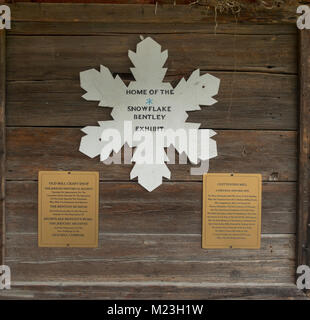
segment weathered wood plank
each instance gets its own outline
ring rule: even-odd
[[[66,262],[57,261],[44,263],[30,263],[12,262],[8,257],[7,262],[16,281],[90,281],[145,281],[149,280],[158,281],[183,281],[197,283],[202,281],[211,282],[216,282],[221,281],[229,283],[251,283],[255,282],[260,283],[293,283],[295,275],[295,262],[283,259],[269,262],[256,260],[243,262],[231,261],[226,258],[221,262],[186,262],[182,261],[176,262],[167,262],[159,261],[155,262],[135,261],[124,262],[116,261],[117,262],[105,261],[99,262],[97,258],[95,262],[88,261],[80,262],[74,262],[70,261]]]
[[[310,87],[310,83],[309,79],[310,75],[310,60],[309,56],[310,44],[310,35],[309,31],[305,30],[300,32],[300,48],[299,46],[300,54],[300,118],[299,141],[299,188],[298,211],[298,227],[297,232],[298,236],[297,247],[297,261],[298,265],[310,263],[310,253],[307,248],[310,248],[310,232],[309,228],[310,218],[310,95],[309,91]]]
[[[99,233],[99,243],[98,248],[62,248],[40,248],[37,244],[37,232],[33,233],[11,233],[7,232],[7,240],[6,255],[7,261],[11,263],[32,264],[38,263],[43,264],[51,263],[82,262],[93,262],[96,264],[102,262],[111,261],[117,263],[141,262],[142,265],[145,262],[182,262],[186,263],[195,262],[217,262],[222,263],[227,259],[231,261],[246,263],[253,261],[263,260],[267,263],[272,260],[277,261],[281,259],[288,260],[293,260],[295,253],[295,235],[288,234],[284,235],[278,235],[266,234],[262,235],[262,242],[260,250],[232,249],[206,250],[201,248],[201,234],[137,234],[124,232],[120,234],[104,233]],[[129,215],[127,221],[129,221]]]
[[[99,22],[64,22],[60,23],[54,22],[16,21],[12,21],[12,28],[7,31],[9,35],[95,35],[104,35],[118,33],[132,34],[147,33],[163,33],[167,34],[171,33],[175,34],[180,33],[190,33],[219,34],[223,33],[228,34],[245,34],[252,35],[259,34],[268,35],[292,34],[297,36],[297,30],[296,25],[292,24],[272,25],[257,25],[234,23],[216,24],[196,23],[172,23],[164,22],[159,24],[139,23],[132,24],[115,22],[111,23]]]
[[[14,21],[45,21],[49,22],[82,21],[114,23],[117,18],[117,22],[134,23],[138,22],[157,23],[197,23],[202,22],[215,24],[215,9],[207,6],[171,5],[157,5],[159,6],[144,4],[138,5],[114,4],[56,4],[39,4],[17,3],[11,5],[12,17]],[[240,14],[239,21],[250,23],[263,24],[273,24],[296,23],[296,9],[300,1],[295,1],[284,2],[272,8],[266,9],[266,7],[256,7],[255,10],[243,10]],[[230,13],[226,14],[218,14],[216,20],[219,23],[235,22],[235,16]]]
[[[213,75],[221,79],[220,91],[216,97],[218,102],[214,106],[203,107],[201,111],[189,112],[188,122],[201,122],[201,128],[228,129],[264,129],[297,130],[297,77],[293,75],[281,75],[258,73],[246,73],[212,72]],[[20,81],[8,83],[7,104],[7,125],[12,126],[85,126],[91,124],[96,124],[98,120],[102,121],[111,119],[111,109],[99,107],[97,102],[86,101],[81,97],[84,93],[78,80],[65,80],[59,81],[51,80],[49,81]],[[165,78],[175,86],[181,77],[174,76]]]
[[[196,182],[180,183],[165,183],[155,192],[142,194],[139,185],[133,182],[102,182],[100,186],[100,207],[99,230],[104,232],[119,233],[174,234],[201,234],[201,218],[202,210],[201,206],[202,184]],[[263,183],[262,220],[262,233],[276,233],[280,234],[289,233],[295,233],[296,207],[296,183]],[[32,233],[37,231],[37,182],[9,182],[7,183],[6,220],[6,228],[8,233]]]
[[[70,250],[63,248],[37,248],[37,234],[7,234],[6,262],[10,267],[14,277],[13,281],[148,281],[166,281],[215,282],[219,281],[228,282],[287,283],[292,283],[295,275],[294,251],[295,243],[293,235],[265,235],[262,239],[262,248],[258,250],[207,250],[201,249],[201,235],[176,235],[116,234],[99,234],[99,247],[95,249],[84,249],[74,248]]]
[[[1,183],[0,190],[0,265],[4,264],[4,256],[5,234],[5,187],[6,157],[6,106],[5,108],[6,100],[6,47],[5,30],[0,30],[0,185]]]
[[[106,181],[111,180],[128,180],[132,165],[126,164],[116,165],[103,165],[98,158],[91,159],[78,151],[81,137],[85,134],[77,128],[7,128],[7,180],[36,180],[38,171],[43,170],[87,170],[96,170],[100,172],[100,177]],[[297,148],[297,137],[295,131],[273,131],[219,130],[214,138],[218,145],[218,157],[210,160],[210,172],[220,172],[261,173],[264,181],[296,181]],[[172,181],[189,180],[201,181],[201,176],[190,176],[190,165],[175,164],[170,166],[172,174]],[[145,192],[142,187],[140,192]]]
[[[232,285],[225,283],[208,284],[204,283],[199,284],[170,282],[150,282],[126,282],[118,283],[110,282],[103,284],[97,285],[89,283],[82,286],[74,283],[63,282],[54,284],[45,282],[32,284],[31,283],[25,284],[13,283],[12,290],[4,290],[0,291],[0,299],[6,299],[91,299],[180,299],[196,300],[215,299],[235,299],[276,300],[302,300],[307,299],[306,295],[292,284],[258,285],[260,284],[248,285]]]
[[[40,36],[8,36],[7,55],[8,72],[7,76],[8,80],[45,80],[78,79],[81,71],[91,68],[98,68],[101,63],[115,73],[128,73],[132,65],[128,57],[128,49],[135,51],[139,38],[138,34],[99,36],[54,36],[50,37]],[[273,73],[297,73],[296,53],[297,39],[295,35],[238,35],[234,37],[226,34],[180,34],[150,34],[153,38],[161,44],[163,49],[169,49],[169,57],[166,64],[168,68],[167,75],[186,75],[198,68],[202,70],[239,71],[255,71]]]

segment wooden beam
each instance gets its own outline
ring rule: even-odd
[[[297,74],[297,35],[239,35],[234,36],[227,34],[177,34],[156,34],[151,37],[160,44],[163,50],[168,50],[169,56],[165,65],[168,69],[166,76],[178,75],[177,82],[184,76],[189,76],[198,65],[201,71],[211,72],[216,71],[251,72],[290,74]],[[79,71],[91,68],[98,68],[102,63],[114,73],[129,73],[132,64],[128,56],[128,50],[136,51],[136,46],[139,41],[139,34],[129,34],[117,35],[105,36],[32,36],[10,36],[8,41],[7,74],[7,80],[75,80],[78,84]],[[270,85],[267,91],[272,92]]]
[[[204,22],[198,23],[189,23],[185,24],[181,22],[173,24],[168,22],[155,24],[145,23],[115,23],[95,22],[89,23],[85,22],[65,22],[59,23],[55,22],[25,21],[13,21],[11,29],[7,30],[7,36],[16,35],[71,35],[85,36],[96,35],[108,35],[115,34],[119,35],[144,34],[187,34],[196,35],[197,33],[218,35],[222,34],[237,35],[272,35],[276,36],[281,35],[294,35],[297,39],[297,34],[298,30],[295,24],[252,24],[230,23],[208,24]],[[238,44],[237,38],[236,43]]]
[[[300,265],[309,263],[310,253],[308,248],[310,248],[310,236],[309,219],[310,181],[309,183],[310,175],[310,158],[309,160],[310,152],[310,58],[309,54],[310,46],[310,32],[306,30],[302,30],[300,33],[300,42],[299,46],[300,54],[300,62],[299,66],[300,70],[300,118],[299,141],[299,193],[298,206],[297,239],[297,264]]]
[[[106,282],[99,285],[95,285],[90,282],[80,286],[73,283],[63,281],[60,283],[46,282],[36,283],[26,282],[12,284],[12,290],[0,290],[0,299],[21,299],[25,300],[38,299],[89,299],[90,297],[94,299],[147,299],[186,299],[199,299],[203,300],[210,299],[244,299],[273,300],[306,300],[307,298],[302,291],[298,290],[294,284],[285,284],[269,285],[256,283],[248,285],[230,285],[226,283],[201,283],[197,284],[180,282],[157,282],[153,281],[143,282]]]
[[[0,210],[0,265],[4,264],[4,252],[5,230],[5,171],[6,155],[6,151],[5,118],[5,102],[6,80],[6,62],[5,55],[6,51],[5,46],[5,31],[0,29],[0,171],[1,179]]]
[[[263,234],[261,250],[205,250],[201,248],[201,234],[136,234],[123,232],[121,233],[99,232],[99,247],[91,250],[83,248],[75,248],[71,252],[65,248],[39,248],[37,244],[38,233],[7,233],[6,256],[6,263],[10,266],[14,281],[38,282],[52,281],[89,282],[93,281],[101,283],[112,281],[117,283],[125,281],[171,281],[197,283],[206,282],[213,283],[257,283],[270,285],[279,283],[286,284],[294,283],[295,272],[294,249],[295,235]]]
[[[301,1],[294,0],[266,8],[266,6],[245,6],[237,16],[229,12],[221,12],[211,5],[192,5],[188,5],[158,4],[90,4],[78,3],[74,4],[68,3],[15,3],[10,5],[12,12],[12,17],[13,21],[72,22],[79,22],[86,21],[90,22],[123,23],[129,24],[134,23],[168,23],[172,24],[179,23],[209,23],[214,25],[221,23],[236,22],[236,20],[243,23],[270,24],[296,23],[297,14],[296,10]]]

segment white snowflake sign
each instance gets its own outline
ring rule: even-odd
[[[163,67],[168,57],[168,50],[161,52],[161,46],[149,36],[137,44],[136,52],[129,51],[128,55],[134,66],[131,71],[135,79],[126,86],[119,76],[114,77],[108,69],[101,65],[99,71],[93,69],[81,72],[80,77],[81,86],[87,93],[82,96],[85,100],[99,101],[99,106],[112,108],[111,116],[114,120],[98,122],[100,126],[89,126],[82,129],[86,135],[81,139],[80,148],[81,152],[92,158],[100,155],[100,160],[104,161],[109,158],[112,152],[118,153],[125,144],[135,149],[130,162],[136,162],[130,174],[131,179],[138,177],[138,183],[150,192],[162,184],[163,177],[170,179],[171,174],[166,162],[172,163],[164,149],[173,146],[180,154],[185,153],[191,163],[197,164],[200,162],[208,164],[209,159],[217,156],[216,142],[211,137],[216,133],[209,129],[199,129],[200,124],[186,122],[188,111],[200,110],[200,106],[212,105],[217,101],[211,97],[218,93],[220,80],[209,74],[200,75],[199,69],[193,71],[187,81],[183,77],[175,88],[168,82],[163,82],[167,69]],[[207,170],[208,166],[203,165],[203,169]]]

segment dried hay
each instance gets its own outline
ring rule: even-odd
[[[192,5],[197,5],[206,6],[210,8],[213,7],[215,12],[224,13],[230,13],[236,16],[243,10],[245,10],[250,7],[256,8],[273,9],[280,6],[284,3],[284,0],[197,0],[189,4]]]

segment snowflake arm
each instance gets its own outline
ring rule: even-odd
[[[133,179],[133,178],[138,177],[138,183],[144,187],[144,188],[150,192],[162,184],[162,178],[165,177],[170,180],[171,175],[170,171],[165,163],[161,164],[140,164],[136,163],[133,168],[130,174],[130,178]]]
[[[218,101],[211,97],[218,93],[220,83],[220,79],[217,78],[209,74],[205,74],[200,77],[200,70],[196,69],[191,75],[187,81],[183,77],[175,88],[175,94],[180,98],[179,101],[182,101],[181,107],[182,105],[183,110],[188,111],[200,110],[201,109],[199,105],[212,105]]]
[[[87,71],[80,72],[80,82],[81,86],[87,93],[83,95],[84,99],[92,101],[100,101],[99,106],[108,107],[112,108],[118,105],[118,102],[121,101],[121,98],[124,94],[126,86],[118,75],[114,78],[109,69],[101,65],[100,68],[100,72],[95,69],[85,70]]]
[[[134,77],[137,82],[142,82],[146,87],[150,85],[159,84],[162,82],[166,73],[167,69],[163,67],[168,57],[168,51],[166,50],[162,52],[161,47],[156,41],[149,37],[137,44],[137,51],[135,52],[129,50],[128,54],[129,58],[132,62],[135,67],[131,68],[130,69]]]
[[[113,121],[103,121],[99,122],[99,126],[91,126],[85,127],[81,130],[87,134],[81,138],[81,141],[79,151],[92,158],[100,155],[100,161],[104,161],[109,158],[110,154],[113,152],[118,153],[121,149],[125,142],[124,140],[123,129],[122,124],[112,120]]]

